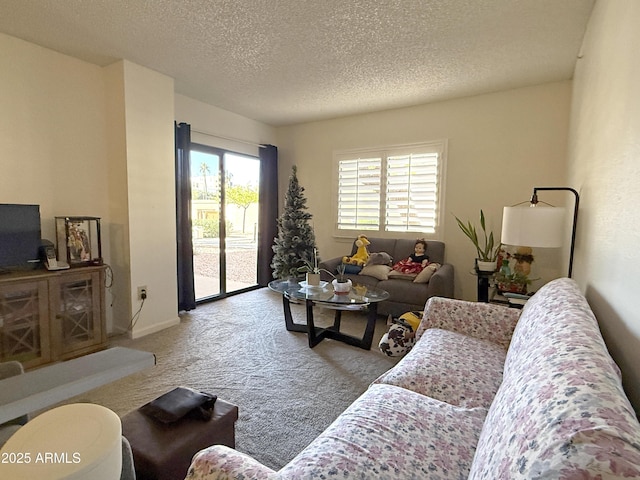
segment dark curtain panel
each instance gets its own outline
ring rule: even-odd
[[[277,166],[278,156],[277,147],[270,145],[263,145],[259,150],[259,156],[261,165],[260,172],[260,195],[259,216],[260,220],[258,246],[258,284],[265,287],[272,279],[272,270],[270,265],[272,260],[273,254],[272,246],[277,235],[278,197],[278,177]]]
[[[194,283],[193,262],[192,228],[191,223],[191,190],[190,167],[190,125],[185,123],[175,124],[176,196],[176,222],[177,244],[177,273],[178,295],[178,311],[191,310],[196,308]]]

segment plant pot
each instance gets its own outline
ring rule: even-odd
[[[497,263],[496,261],[490,262],[485,261],[477,260],[477,265],[478,271],[485,272],[492,272],[496,271],[497,267]]]
[[[527,284],[519,283],[508,283],[498,282],[498,289],[500,293],[505,293],[505,292],[509,293],[526,294],[527,292]]]
[[[307,272],[306,275],[306,281],[308,286],[319,286],[320,284],[320,274],[318,273],[313,273]]]
[[[351,280],[347,279],[346,281],[339,281],[335,278],[332,282],[333,288],[335,293],[338,294],[347,294],[351,291],[352,284]]]

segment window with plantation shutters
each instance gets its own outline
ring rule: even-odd
[[[362,231],[419,233],[428,238],[441,238],[441,216],[443,195],[442,191],[446,150],[446,141],[414,145],[387,147],[382,149],[345,151],[334,153],[337,177],[336,228],[336,236],[353,236]]]
[[[377,157],[357,158],[338,161],[338,229],[380,230],[380,208],[381,174],[382,159]]]
[[[415,154],[409,153],[400,155],[391,155],[387,157],[386,167],[385,230],[397,232],[435,232],[438,184],[438,153],[421,153]]]

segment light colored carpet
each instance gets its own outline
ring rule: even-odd
[[[65,403],[90,402],[106,406],[121,416],[179,385],[187,386],[217,395],[239,407],[239,419],[236,425],[236,448],[276,470],[288,462],[321,432],[381,374],[393,366],[398,359],[385,356],[377,347],[380,338],[386,330],[386,319],[379,317],[372,349],[368,351],[332,340],[325,340],[311,350],[308,346],[306,334],[285,331],[281,295],[264,288],[200,306],[190,313],[181,315],[181,325],[138,339],[114,338],[110,344],[150,351],[156,354],[157,363],[155,367],[76,397]],[[342,330],[362,335],[367,316],[360,312],[343,312]],[[334,311],[316,308],[316,325],[332,324]],[[303,305],[291,305],[295,323],[304,323],[305,313]]]

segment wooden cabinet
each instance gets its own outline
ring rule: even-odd
[[[18,360],[27,368],[47,363],[51,361],[49,294],[49,283],[47,279],[37,278],[28,278],[12,280],[2,278],[0,282],[0,360]]]
[[[105,267],[85,267],[69,270],[50,272],[41,270],[15,273],[0,276],[0,361],[15,360],[21,361],[26,369],[60,360],[72,358],[105,348],[107,342],[105,318]]]

